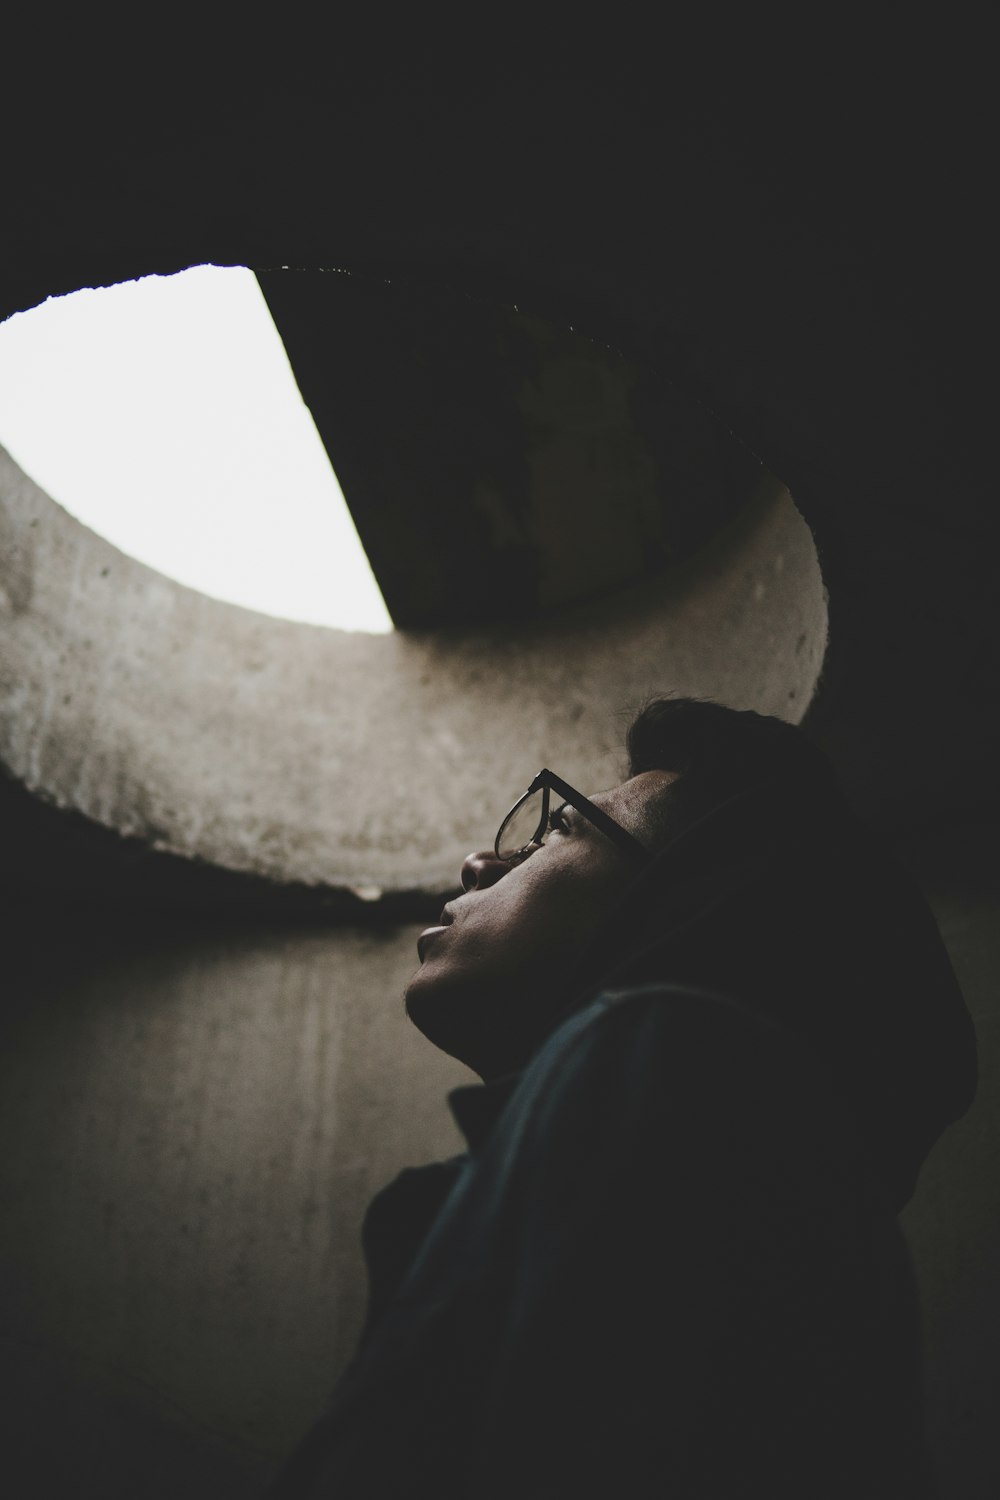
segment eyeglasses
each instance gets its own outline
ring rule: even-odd
[[[522,859],[531,852],[532,847],[543,844],[550,830],[549,814],[550,792],[554,791],[632,858],[646,862],[652,857],[644,846],[602,810],[554,773],[544,767],[532,781],[527,791],[514,805],[502,821],[495,840],[494,849],[498,858],[508,862]]]

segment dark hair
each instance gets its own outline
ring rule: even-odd
[[[651,698],[634,718],[626,735],[630,777],[655,768],[679,773],[679,778],[650,808],[652,838],[658,844],[670,839],[729,798],[773,778],[808,777],[833,780],[833,770],[826,756],[793,724],[749,710],[739,711],[708,700],[688,698]]]

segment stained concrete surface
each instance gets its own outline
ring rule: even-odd
[[[0,451],[0,514],[9,541],[0,562],[0,767],[46,800],[151,846],[281,882],[393,891],[449,889],[454,879],[454,851],[477,843],[484,796],[500,814],[544,763],[578,784],[598,790],[620,779],[619,711],[634,710],[651,691],[689,693],[799,721],[812,697],[826,646],[826,597],[812,537],[785,488],[766,478],[734,522],[680,567],[586,605],[495,629],[373,635],[282,621],[208,598],[125,556],[55,504]]]
[[[112,917],[34,928],[25,907],[2,1017],[3,1342],[6,1464],[27,1476],[21,1494],[48,1497],[64,1488],[88,1497],[254,1493],[247,1481],[264,1473],[318,1411],[359,1332],[365,1292],[357,1229],[367,1200],[402,1167],[462,1149],[443,1094],[473,1075],[429,1046],[403,1017],[400,992],[417,963],[413,928],[379,934],[344,931],[223,930],[151,920],[124,928]]]

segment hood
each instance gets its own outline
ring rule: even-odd
[[[574,990],[574,1009],[603,989],[658,982],[689,983],[730,995],[757,1008],[805,1039],[834,1075],[834,1085],[854,1106],[878,1174],[897,1212],[912,1195],[921,1163],[943,1130],[967,1110],[975,1094],[977,1071],[974,1028],[928,903],[885,845],[853,815],[831,773],[819,765],[792,777],[764,781],[716,808],[669,843],[627,889],[588,953]]]

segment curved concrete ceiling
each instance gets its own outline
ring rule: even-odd
[[[65,513],[0,451],[0,597],[5,641],[0,709],[0,761],[11,775],[49,802],[159,849],[274,881],[351,888],[367,894],[452,888],[459,854],[488,840],[501,814],[543,762],[583,787],[606,787],[621,775],[620,728],[612,714],[632,710],[653,690],[704,696],[798,721],[815,690],[826,643],[826,598],[811,534],[782,486],[767,478],[739,517],[685,565],[607,596],[524,624],[375,636],[277,620],[199,595],[125,556]]]
[[[162,49],[126,76],[114,48],[55,58],[49,49],[22,47],[0,103],[10,141],[0,265],[0,313],[29,307],[51,294],[202,263],[349,268],[483,297],[577,328],[672,376],[723,418],[789,487],[815,535],[830,595],[831,644],[808,730],[831,753],[858,808],[893,830],[997,810],[998,711],[992,313],[996,258],[989,181],[997,92],[986,85],[992,50],[954,24],[867,25],[863,47],[850,27],[828,28],[819,47],[756,14],[672,25],[669,52],[618,26],[502,32],[471,52],[465,34],[415,18],[412,30],[339,20],[336,47],[296,29],[248,39],[243,67],[181,39],[174,62]]]

